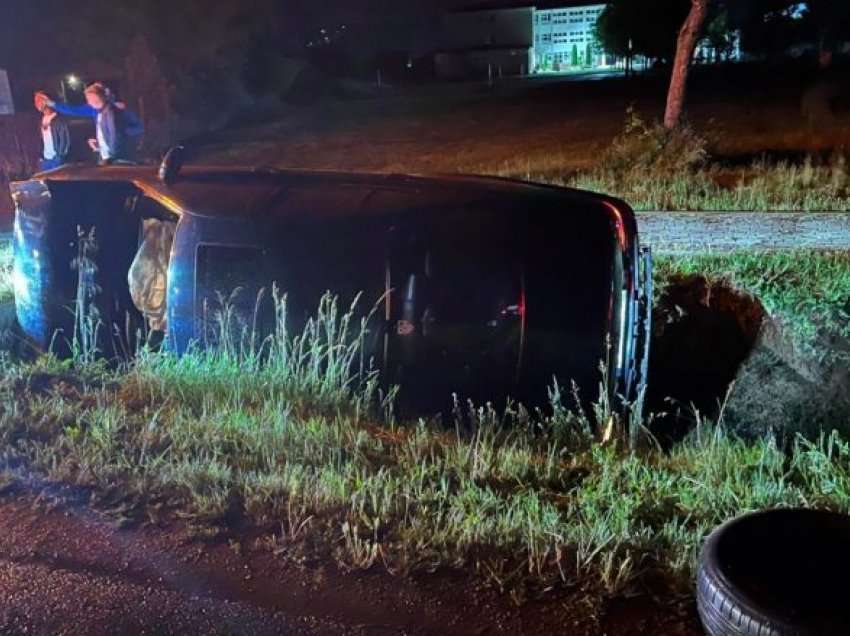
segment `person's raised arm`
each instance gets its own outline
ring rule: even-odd
[[[87,104],[79,105],[73,105],[65,103],[56,102],[55,100],[49,99],[45,104],[62,115],[74,117],[84,117],[91,118],[97,116],[97,111]]]

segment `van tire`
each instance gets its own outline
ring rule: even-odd
[[[733,635],[750,636],[784,636],[793,632],[776,629],[768,618],[742,600],[735,597],[734,591],[726,589],[720,581],[714,568],[705,563],[700,566],[697,579],[698,607],[699,615],[708,636],[729,636]]]
[[[708,636],[829,636],[850,633],[850,611],[840,598],[840,591],[829,586],[850,562],[850,516],[823,511],[789,509],[759,512],[743,516],[723,524],[708,537],[702,552],[697,577],[697,604],[700,618]]]

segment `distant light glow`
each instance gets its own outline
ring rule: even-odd
[[[794,3],[782,9],[770,11],[764,14],[763,19],[765,23],[769,22],[778,18],[783,18],[797,20],[803,19],[809,11],[809,7],[808,2],[803,1]]]
[[[75,88],[79,86],[81,82],[78,76],[74,74],[67,75],[67,82],[70,87]]]
[[[802,19],[805,15],[809,8],[807,2],[799,2],[790,6],[786,10],[786,14],[793,19]]]

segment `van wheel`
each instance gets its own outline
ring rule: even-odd
[[[711,636],[829,636],[850,633],[850,615],[844,586],[840,583],[850,566],[850,517],[832,512],[793,509],[759,512],[732,520],[714,531],[707,540],[701,558],[697,579],[697,600],[699,614],[706,632]]]

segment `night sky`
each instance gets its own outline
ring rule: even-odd
[[[266,23],[275,25],[280,35],[278,48],[293,56],[303,52],[303,46],[322,28],[333,30],[344,24],[348,25],[347,47],[374,51],[405,50],[417,55],[426,53],[435,48],[440,15],[447,10],[531,5],[546,7],[575,3],[570,0],[531,0],[527,3],[507,0],[280,0],[275,4],[274,0],[208,0],[202,5],[213,13],[217,7],[231,7],[250,11],[252,6],[263,6],[262,12],[275,12]],[[110,33],[109,18],[100,19],[123,6],[137,10],[139,6],[161,6],[163,15],[179,11],[190,0],[146,0],[141,4],[136,0],[0,0],[0,67],[26,72],[30,69],[60,73],[68,63],[87,57],[84,50],[93,48],[79,34],[78,24],[82,21],[95,22],[93,33]],[[140,32],[150,36],[158,27],[149,25],[127,30],[127,38]],[[737,12],[746,10],[749,0],[735,0],[727,5]],[[187,25],[188,40],[198,33],[191,25]]]
[[[277,24],[286,38],[293,42],[309,38],[310,34],[321,28],[334,28],[347,23],[353,35],[359,30],[368,33],[369,37],[364,39],[364,45],[376,48],[397,48],[407,45],[417,46],[414,33],[435,22],[443,11],[481,3],[455,0],[313,0],[281,0],[271,22]],[[75,52],[73,48],[82,49],[90,43],[75,41],[72,30],[77,22],[91,15],[96,20],[122,4],[133,6],[136,0],[78,0],[72,3],[61,0],[0,0],[0,68],[24,71],[34,68],[41,70],[59,70]],[[247,7],[252,0],[206,0],[212,12],[215,6]],[[108,32],[109,24],[97,24],[96,29]],[[181,0],[173,0],[179,8]]]

